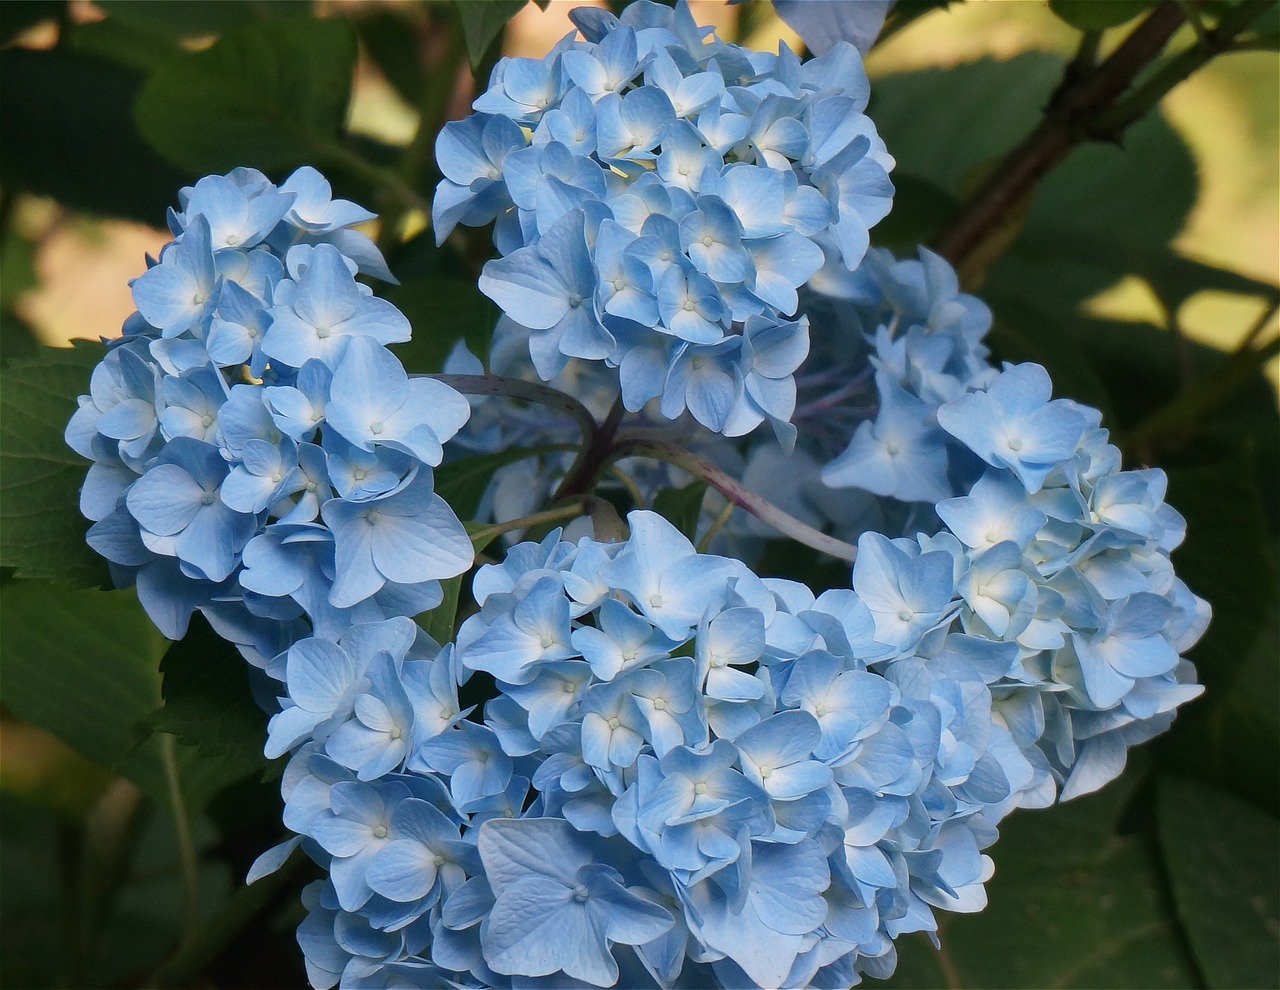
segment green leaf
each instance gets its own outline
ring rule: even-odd
[[[1040,184],[1022,232],[1009,251],[992,265],[982,291],[1020,296],[1048,311],[1074,311],[1080,302],[1115,284],[1126,274],[1151,270],[1152,257],[1171,257],[1169,242],[1182,231],[1199,192],[1195,160],[1185,142],[1159,114],[1150,114],[1125,132],[1123,147],[1095,142],[1080,146]],[[1115,237],[1116,245],[1108,248],[1100,242]],[[1174,276],[1185,278],[1185,268]]]
[[[491,46],[501,33],[507,22],[525,6],[525,0],[453,0],[461,23],[469,59],[473,71],[479,68]]]
[[[441,581],[443,596],[441,604],[418,618],[419,623],[427,634],[440,645],[450,642],[453,638],[462,585],[465,575],[461,575]]]
[[[1160,782],[1158,806],[1159,837],[1179,913],[1197,961],[1210,988],[1275,987],[1280,968],[1280,820],[1206,784],[1169,777]]]
[[[499,316],[498,308],[477,289],[475,282],[431,274],[408,280],[386,294],[386,298],[404,313],[413,328],[412,340],[391,347],[408,371],[419,373],[439,372],[453,347],[460,340],[483,361],[488,354],[488,345]]]
[[[895,173],[902,171],[917,180],[931,183],[949,195],[957,195],[967,175],[977,166],[1012,149],[1039,120],[1043,106],[1061,78],[1062,59],[1043,53],[1027,53],[1002,62],[987,58],[942,69],[927,69],[883,76],[873,80],[870,114],[897,162]],[[957,106],[969,108],[965,113],[956,113]]]
[[[267,718],[250,693],[247,665],[231,644],[216,635],[203,618],[193,619],[188,635],[168,649],[161,664],[164,706],[147,720],[153,729],[175,735],[179,743],[196,749],[206,786],[216,790],[222,786],[261,771],[266,761],[263,752]]]
[[[1142,241],[1115,231],[1092,227],[1077,228],[1057,226],[1045,222],[1028,239],[1028,245],[1043,255],[1059,257],[1083,265],[1100,267],[1110,271],[1132,273],[1146,281],[1169,312],[1173,312],[1192,296],[1202,291],[1210,290],[1271,300],[1280,294],[1280,288],[1273,284],[1204,262],[1182,256],[1170,246]]]
[[[139,76],[135,89],[140,88],[141,80],[172,57],[179,49],[177,41],[163,30],[151,30],[144,24],[138,25],[112,17],[101,20],[71,25],[65,35],[66,47],[75,53],[111,62]],[[158,158],[152,148],[140,140],[149,153]]]
[[[1049,0],[1048,6],[1053,13],[1071,26],[1083,31],[1100,31],[1127,23],[1154,5],[1153,0]]]
[[[17,358],[32,358],[40,352],[34,329],[25,321],[8,310],[0,310],[0,364],[6,364]]]
[[[1133,269],[1121,257],[1119,266],[1061,254],[1056,241],[1064,228],[1098,237],[1120,232],[1131,243],[1162,249],[1183,228],[1197,194],[1196,164],[1187,145],[1163,118],[1153,113],[1126,131],[1123,148],[1096,142],[1078,147],[1040,182],[1020,234],[1010,251],[991,266],[983,291],[1022,298],[1048,312],[1068,311]],[[898,163],[895,172],[908,175],[912,184],[926,183],[933,187],[928,196],[940,208],[940,193],[958,200],[980,172],[1017,145],[1042,119],[1044,107],[1061,80],[1065,62],[1061,56],[1030,51],[1004,61],[984,59],[945,68],[886,75],[874,80],[871,114]],[[973,111],[958,115],[953,108],[963,105]]]
[[[1237,665],[1233,682],[1224,690],[1209,693],[1179,718],[1176,732],[1160,742],[1161,765],[1178,773],[1196,776],[1280,816],[1280,798],[1273,778],[1258,768],[1280,766],[1280,711],[1274,701],[1280,694],[1280,667],[1276,661],[1276,644],[1280,639],[1280,624],[1273,608],[1269,623],[1265,624],[1255,643]]]
[[[87,390],[91,370],[104,354],[102,346],[84,342],[73,348],[42,348],[35,359],[16,359],[0,373],[0,565],[16,568],[18,577],[46,578],[77,587],[105,584],[108,575],[104,562],[84,543],[88,523],[79,512],[79,491],[89,464],[67,446],[62,435],[77,406],[76,397]]]
[[[169,644],[147,617],[132,590],[64,592],[46,581],[6,581],[0,600],[0,623],[4,630],[4,650],[0,657],[3,704],[14,714],[49,731],[94,762],[134,781],[147,795],[168,811],[172,803],[160,736],[150,730],[150,718],[162,702],[160,662]],[[229,780],[223,760],[207,761],[195,747],[177,747],[176,773],[188,810],[194,816]]]
[[[43,581],[11,581],[4,584],[0,602],[0,622],[4,630],[4,650],[0,658],[0,678],[5,706],[18,716],[49,731],[95,762],[130,777],[151,796],[167,805],[167,786],[156,740],[138,746],[138,725],[160,702],[159,662],[167,643],[146,616],[132,591],[62,591]]]
[[[707,483],[699,480],[677,489],[667,488],[660,491],[653,501],[652,509],[673,525],[690,540],[696,539],[696,529],[707,488]]]
[[[249,163],[264,170],[283,170],[320,156],[337,142],[342,131],[356,56],[355,37],[346,21],[289,18],[248,25],[228,33],[207,50],[177,54],[150,77],[140,93],[135,108],[141,132],[159,152],[174,163],[199,173],[218,172]]]
[[[1193,590],[1210,599],[1215,613],[1204,636],[1190,653],[1207,691],[1179,719],[1176,732],[1161,742],[1164,767],[1213,783],[1276,814],[1280,812],[1280,798],[1272,778],[1257,769],[1280,765],[1280,711],[1274,701],[1280,694],[1280,666],[1276,660],[1276,644],[1280,639],[1280,596],[1277,591],[1277,568],[1273,553],[1274,538],[1265,517],[1254,460],[1248,449],[1215,464],[1170,470],[1169,502],[1187,519],[1187,540],[1172,556],[1176,570]]]
[[[10,48],[0,60],[0,166],[6,191],[22,190],[59,199],[64,206],[101,215],[126,217],[157,226],[179,187],[192,179],[166,162],[141,138],[131,110],[141,80],[135,73],[113,62],[61,48],[45,51]],[[114,327],[85,327],[85,333],[110,332]],[[26,4],[2,4],[5,9]]]
[[[997,865],[994,878],[987,883],[988,905],[980,914],[946,915],[940,954],[922,938],[899,940],[900,968],[887,987],[1080,988],[1089,987],[1166,988],[1199,986],[1197,976],[1179,938],[1178,923],[1167,908],[1157,857],[1141,837],[1118,835],[1115,827],[1131,794],[1133,773],[1097,793],[1050,809],[1018,812],[1000,824],[1001,839],[987,851]]]

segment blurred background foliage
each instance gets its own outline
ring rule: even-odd
[[[0,4],[0,594],[0,985],[13,988],[134,986],[299,987],[305,983],[292,931],[302,914],[296,895],[313,868],[299,862],[247,889],[241,881],[255,855],[280,837],[277,768],[260,757],[264,725],[241,660],[204,626],[176,645],[159,638],[129,592],[101,590],[106,571],[82,543],[85,524],[74,508],[83,466],[59,438],[99,351],[68,341],[114,334],[132,308],[127,283],[167,239],[161,221],[178,188],[205,174],[249,163],[279,179],[301,163],[323,168],[341,194],[383,215],[371,229],[402,283],[385,293],[412,319],[416,339],[400,353],[412,370],[435,370],[458,336],[482,353],[495,313],[473,284],[488,249],[483,232],[461,231],[437,251],[424,212],[436,180],[431,147],[442,121],[461,116],[499,52],[539,56],[568,30],[567,1],[30,0]],[[1280,17],[1271,4],[1239,49],[1214,58],[1114,143],[1083,144],[1047,176],[963,273],[996,313],[992,342],[1000,358],[1046,364],[1060,393],[1100,407],[1131,464],[1159,464],[1170,473],[1169,501],[1188,518],[1188,541],[1173,557],[1180,575],[1215,608],[1214,622],[1193,655],[1208,691],[1106,791],[1049,811],[1013,815],[1002,828],[987,911],[945,921],[942,952],[912,937],[903,938],[895,987],[1275,987],[1280,976],[1280,673],[1276,538],[1280,528],[1280,426],[1276,397],[1280,72],[1274,52]],[[1000,161],[1034,126],[1082,43],[1109,53],[1153,5],[1145,0],[900,1],[883,40],[869,55],[874,118],[897,161],[895,209],[872,239],[901,253],[934,239]],[[762,0],[737,6],[694,0],[695,17],[756,48],[801,43]],[[1177,52],[1245,0],[1203,0],[1168,47]],[[464,494],[484,475],[462,470],[451,483]]]

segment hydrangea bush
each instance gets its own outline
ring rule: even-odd
[[[622,15],[575,11],[579,31],[542,59],[502,59],[474,114],[440,133],[436,233],[492,222],[499,255],[479,277],[542,379],[555,379],[572,359],[615,368],[623,406],[646,421],[674,420],[713,449],[771,419],[776,434],[748,457],[845,446],[816,473],[837,516],[845,488],[916,507],[892,536],[865,528],[845,587],[818,590],[758,575],[737,557],[701,552],[664,517],[637,506],[620,541],[551,533],[479,568],[472,587],[477,610],[441,645],[411,620],[443,602],[441,583],[472,566],[471,538],[432,483],[446,444],[472,416],[466,398],[435,378],[410,378],[386,346],[410,338],[409,321],[355,276],[391,277],[377,248],[351,225],[371,217],[306,167],[278,186],[248,167],[185,187],[168,221],[175,238],[132,287],[138,311],[101,365],[68,430],[68,443],[94,462],[81,496],[89,539],[169,638],[180,639],[196,609],[276,685],[265,756],[285,756],[284,824],[297,836],[260,857],[249,879],[273,871],[299,843],[329,875],[307,889],[300,940],[312,986],[846,986],[894,971],[896,936],[939,929],[935,911],[980,912],[998,824],[1008,813],[1094,790],[1120,773],[1128,746],[1159,732],[1200,688],[1183,652],[1202,634],[1209,608],[1172,574],[1168,556],[1184,534],[1159,470],[1124,471],[1096,411],[1058,397],[1039,365],[989,366],[982,341],[988,315],[931,251],[903,263],[868,251],[868,228],[888,212],[890,159],[864,111],[869,91],[856,48],[843,42],[817,60],[757,53],[708,37],[685,9],[637,3]],[[488,702],[463,708],[459,691],[477,673],[493,679]],[[805,377],[811,341],[846,356]]]
[[[137,311],[110,346],[66,431],[67,444],[93,462],[80,495],[90,543],[167,638],[181,639],[196,611],[258,671],[267,758],[288,758],[280,783],[287,840],[258,857],[248,881],[271,875],[300,847],[324,873],[305,888],[298,938],[313,987],[846,987],[894,973],[898,937],[922,931],[937,944],[941,913],[983,910],[1003,819],[1093,791],[1120,775],[1130,747],[1160,733],[1201,689],[1186,653],[1206,628],[1210,608],[1174,574],[1169,557],[1185,536],[1159,468],[1125,469],[1097,410],[1060,396],[1039,364],[994,364],[985,341],[992,316],[938,253],[897,258],[868,239],[891,205],[890,157],[866,113],[869,89],[857,48],[843,42],[808,60],[729,45],[677,8],[639,0],[620,15],[579,8],[576,29],[541,59],[502,58],[470,115],[439,133],[434,236],[490,224],[498,256],[485,264],[478,286],[503,311],[485,363],[460,343],[439,375],[410,375],[389,346],[451,328],[415,326],[363,279],[395,281],[376,245],[355,226],[373,218],[305,166],[278,184],[249,166],[184,187],[168,219],[173,239],[131,284]],[[518,448],[528,455],[494,469],[469,527],[436,489],[435,468]],[[833,588],[768,576],[766,549],[779,533],[853,566]],[[662,512],[664,495],[696,481],[710,486],[685,526]]]

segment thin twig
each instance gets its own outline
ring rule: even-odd
[[[1175,0],[1164,0],[1105,61],[1079,81],[1060,87],[1039,125],[993,169],[952,222],[935,238],[933,249],[963,270],[968,259],[979,253],[985,241],[1004,226],[1004,221],[1026,200],[1042,177],[1062,160],[1077,143],[1098,133],[1092,121],[1129,87],[1140,71],[1155,58],[1186,17]]]
[[[790,515],[705,459],[687,449],[670,444],[638,437],[623,437],[613,447],[610,457],[646,456],[672,464],[705,481],[728,499],[783,534],[805,545],[842,560],[853,561],[858,553],[856,547],[827,535]]]
[[[1148,463],[1155,461],[1158,453],[1191,438],[1212,410],[1233,397],[1269,361],[1280,353],[1280,336],[1258,347],[1244,346],[1227,356],[1210,374],[1203,377],[1172,400],[1159,408],[1125,435],[1125,446],[1135,454],[1138,461]]]
[[[1235,349],[1237,353],[1248,350],[1256,339],[1276,316],[1277,312],[1280,308],[1280,297],[1275,297],[1268,303],[1267,307],[1242,338]]]
[[[429,219],[431,215],[431,204],[394,171],[374,164],[336,140],[314,143],[314,149],[317,155],[357,177],[366,181],[404,206],[420,211]]]
[[[584,514],[583,499],[574,499],[570,504],[562,505],[525,516],[492,525],[473,531],[470,535],[473,545],[480,547],[487,546],[491,541],[504,533],[528,529],[535,526],[576,517]]]
[[[1196,44],[1174,56],[1139,86],[1096,119],[1093,125],[1100,136],[1114,135],[1134,123],[1155,107],[1166,94],[1217,55],[1233,50],[1238,36],[1267,11],[1273,9],[1275,0],[1244,0],[1225,16],[1218,26],[1201,37]]]
[[[696,546],[698,552],[706,552],[711,542],[728,521],[734,510],[737,506],[730,499],[712,522]]]
[[[310,861],[296,849],[279,869],[250,885],[242,885],[225,900],[199,932],[198,939],[187,941],[148,978],[145,985],[149,987],[184,987],[194,985],[201,970],[226,947],[231,940],[258,917],[280,891],[294,881],[294,876],[303,865]]]
[[[468,395],[498,396],[523,400],[549,407],[567,414],[577,422],[582,431],[584,444],[590,445],[595,439],[599,428],[593,415],[581,402],[565,393],[544,384],[496,375],[431,374],[410,376],[432,378]]]

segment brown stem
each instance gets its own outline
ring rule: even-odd
[[[1056,92],[1039,125],[992,170],[958,215],[936,238],[932,247],[963,271],[966,261],[981,251],[985,243],[1004,226],[1004,222],[1026,201],[1042,177],[1065,158],[1075,145],[1097,134],[1091,122],[1125,92],[1141,70],[1155,58],[1175,31],[1185,22],[1185,14],[1175,0],[1168,0],[1157,7],[1101,65],[1075,82],[1069,82]]]
[[[617,430],[626,411],[620,395],[615,401],[606,419],[583,446],[574,462],[553,495],[553,501],[587,493],[591,488],[597,476],[607,461]]]
[[[803,544],[839,559],[852,562],[857,556],[857,548],[817,530],[774,505],[704,458],[686,448],[664,442],[636,437],[624,437],[613,445],[610,457],[616,459],[631,456],[646,456],[672,464],[703,480],[722,494],[733,504],[742,508],[781,533]]]
[[[474,375],[462,374],[433,373],[413,376],[437,380],[464,394],[471,395],[496,396],[531,402],[557,410],[570,416],[581,428],[584,444],[589,446],[594,442],[599,428],[591,412],[580,402],[572,396],[544,384],[489,374]]]

